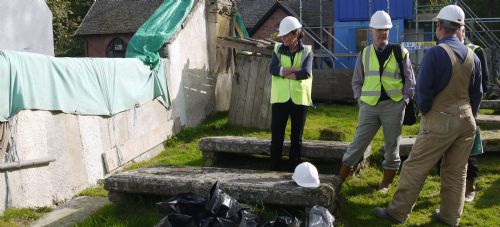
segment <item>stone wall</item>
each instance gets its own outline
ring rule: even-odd
[[[182,28],[168,46],[167,74],[168,87],[172,103],[171,109],[167,109],[155,100],[133,109],[123,112],[111,117],[75,115],[37,110],[23,110],[10,120],[15,146],[9,150],[9,154],[17,160],[24,161],[54,156],[55,161],[46,166],[0,173],[0,214],[6,207],[25,207],[50,206],[71,198],[85,188],[95,184],[99,180],[130,161],[140,161],[157,154],[163,150],[162,142],[180,130],[182,125],[190,127],[196,126],[215,110],[215,83],[208,71],[208,61],[205,1],[198,1]]]

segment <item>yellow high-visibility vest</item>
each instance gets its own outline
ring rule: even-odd
[[[473,43],[469,43],[465,45],[472,50],[474,53],[479,47],[480,49],[480,46],[472,44]]]
[[[384,68],[381,76],[379,69],[380,65],[373,45],[369,45],[362,50],[362,59],[364,74],[364,82],[363,84],[360,98],[362,102],[372,106],[376,105],[381,95],[381,88],[383,86],[387,95],[394,101],[400,101],[403,97],[403,83],[399,67],[393,51],[384,64]],[[405,48],[402,47],[402,53],[403,59],[407,56],[408,52]]]
[[[291,80],[284,77],[278,76],[272,76],[271,95],[270,100],[271,104],[276,103],[284,103],[291,99],[294,104],[301,105],[310,106],[312,103],[311,95],[312,87],[312,74],[308,79],[302,80]],[[280,43],[275,45],[274,50],[280,61],[281,67],[292,67],[300,70],[304,61],[311,52],[312,49],[310,45],[304,45],[304,49],[297,52],[295,54],[293,63],[291,62],[291,58],[288,56],[279,54],[278,51],[282,44]]]

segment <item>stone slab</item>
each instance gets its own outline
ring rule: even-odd
[[[212,165],[216,161],[216,157],[215,153],[222,152],[227,153],[250,154],[270,155],[271,140],[263,138],[242,137],[230,136],[222,136],[218,137],[206,137],[199,140],[199,147],[202,152],[206,165]],[[308,140],[310,141],[303,141],[301,155],[305,157],[323,159],[334,159],[341,160],[344,153],[345,153],[350,142],[330,141]],[[290,141],[284,141],[283,155],[287,156],[290,148]],[[370,145],[364,153],[364,159],[370,156],[372,150]]]
[[[36,227],[40,227],[42,226],[46,227],[73,226],[83,221],[90,215],[107,204],[109,204],[108,198],[104,197],[92,197],[84,196],[82,197],[78,197],[63,204],[47,214],[40,219],[35,222],[32,226]]]
[[[481,131],[481,135],[483,143],[483,148],[485,153],[500,153],[500,130],[484,130],[486,131]],[[416,138],[414,137],[411,138],[405,137],[401,139],[400,144],[400,156],[405,157],[409,156],[411,150]]]
[[[500,100],[482,100],[480,106],[481,109],[489,109],[500,110]]]
[[[319,205],[334,209],[340,178],[334,175],[320,175],[320,186],[316,188],[309,188],[299,187],[291,178],[291,173],[248,170],[207,167],[173,166],[162,166],[137,169],[113,175],[104,181],[104,188],[110,192],[109,197],[110,201],[119,203],[127,195],[138,195],[171,196],[189,192],[208,197],[210,189],[215,182],[219,181],[221,189],[240,202],[264,203],[276,205],[308,207]]]
[[[486,115],[478,114],[476,118],[477,122],[481,124],[488,124],[495,127],[499,127],[500,129],[500,115]]]

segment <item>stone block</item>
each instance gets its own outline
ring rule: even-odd
[[[500,115],[486,115],[478,114],[476,118],[477,122],[481,124],[487,124],[494,127],[499,127],[500,129]]]
[[[104,180],[104,188],[109,191],[109,199],[113,202],[118,202],[126,200],[126,195],[134,196],[138,195],[160,196],[165,197],[190,192],[208,197],[210,189],[215,182],[219,181],[221,189],[240,202],[262,203],[276,205],[288,206],[311,207],[315,205],[321,205],[334,211],[340,179],[334,175],[320,175],[320,186],[316,188],[307,188],[298,186],[291,178],[291,173],[219,168],[209,167],[169,166],[136,169],[116,174]]]
[[[484,130],[486,131],[481,131],[481,136],[483,143],[483,148],[485,153],[500,153],[500,130]],[[401,157],[405,157],[409,156],[411,150],[413,145],[415,142],[416,138],[414,137],[410,138],[406,137],[401,139],[400,144],[400,155]]]
[[[251,154],[270,155],[271,140],[263,138],[242,137],[230,136],[222,136],[218,137],[206,137],[199,140],[199,147],[202,153],[206,165],[213,165],[216,161],[216,153],[226,153]],[[344,153],[345,153],[350,142],[330,141],[308,140],[310,141],[303,141],[301,155],[304,157],[322,159],[332,159],[341,160]],[[283,155],[287,156],[290,148],[290,141],[284,141]],[[365,160],[372,152],[371,146],[369,146],[364,153],[363,160]]]

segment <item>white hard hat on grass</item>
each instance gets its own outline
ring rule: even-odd
[[[279,28],[279,32],[278,36],[281,36],[279,37],[286,35],[292,31],[296,30],[302,27],[302,26],[298,20],[295,17],[291,16],[286,16],[280,23]]]
[[[299,186],[306,187],[314,188],[319,187],[320,183],[318,172],[315,166],[308,162],[303,162],[296,167],[293,175],[292,178]]]
[[[393,25],[392,24],[391,18],[388,13],[387,13],[384,11],[377,11],[372,15],[369,26],[370,28],[379,29],[391,29]]]
[[[464,25],[465,16],[464,12],[459,6],[455,5],[449,5],[444,7],[443,7],[438,14],[433,20],[433,21],[444,20],[460,24],[460,25]]]

